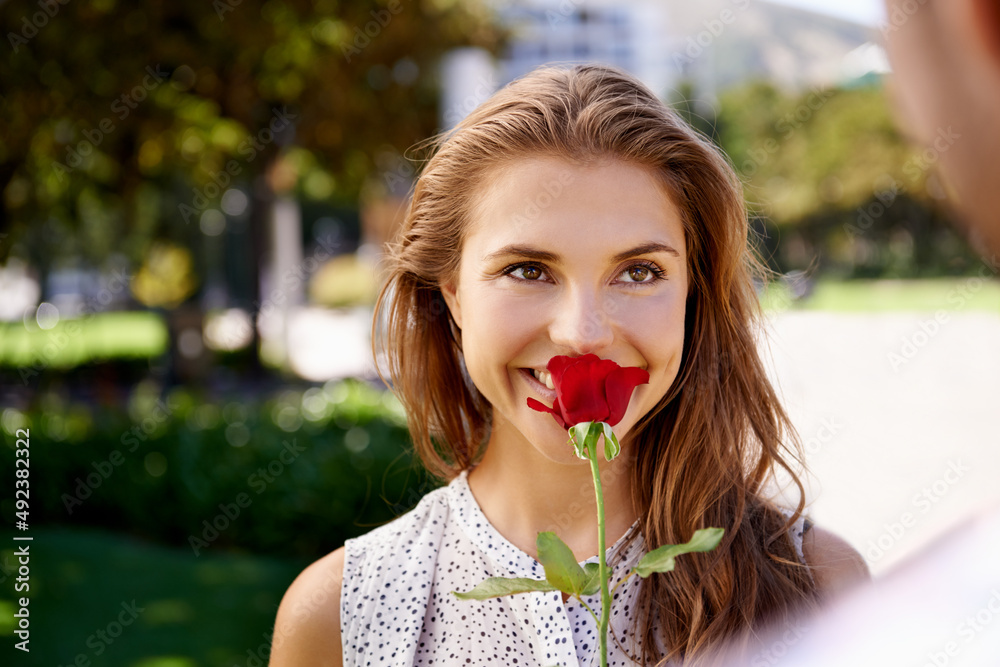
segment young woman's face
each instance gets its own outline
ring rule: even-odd
[[[688,277],[684,234],[680,214],[648,168],[611,159],[583,167],[554,157],[525,158],[496,171],[478,193],[464,244],[457,278],[442,286],[444,297],[460,330],[466,366],[474,383],[494,408],[491,448],[497,440],[508,441],[555,461],[576,461],[565,432],[551,416],[527,407],[529,396],[551,406],[556,394],[533,376],[532,370],[544,371],[551,356],[578,356],[591,353],[624,366],[637,366],[650,372],[650,382],[635,389],[627,413],[614,430],[619,439],[662,398],[674,380],[682,358]]]

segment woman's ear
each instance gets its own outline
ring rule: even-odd
[[[462,324],[460,304],[460,300],[457,293],[457,286],[453,280],[442,283],[441,288],[442,295],[446,303],[454,321],[460,330],[462,329]]]

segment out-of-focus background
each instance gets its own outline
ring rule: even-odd
[[[276,604],[305,564],[411,507],[433,486],[412,461],[402,411],[373,371],[369,332],[382,246],[399,223],[421,158],[413,144],[453,125],[497,88],[542,63],[600,61],[632,71],[728,153],[743,179],[763,257],[781,277],[761,292],[771,333],[761,346],[802,438],[811,472],[807,488],[814,518],[858,547],[876,575],[911,554],[955,520],[998,496],[992,472],[1000,469],[1000,449],[989,417],[1000,371],[1000,266],[952,226],[933,164],[956,141],[975,141],[944,128],[932,150],[911,149],[890,113],[891,71],[880,43],[906,19],[884,15],[880,1],[644,0],[626,4],[591,0],[199,1],[38,0],[0,3],[2,121],[0,125],[0,460],[0,635],[2,664],[161,667],[266,665]],[[28,431],[30,497],[15,498],[17,439]],[[29,597],[31,653],[16,651],[19,597]],[[30,545],[27,575],[14,553]]]

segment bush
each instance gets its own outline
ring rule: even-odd
[[[365,532],[412,508],[423,494],[436,486],[413,459],[403,413],[393,396],[354,380],[303,389],[288,389],[266,399],[207,402],[188,390],[177,389],[161,397],[155,385],[139,383],[124,409],[67,404],[51,393],[26,413],[10,408],[3,410],[2,425],[7,434],[0,455],[4,469],[13,469],[15,429],[30,428],[30,526],[61,524],[97,526],[129,533],[163,544],[189,547],[196,553],[226,549],[310,558],[339,547],[345,539]],[[2,508],[7,516],[13,515],[13,500],[5,500]]]

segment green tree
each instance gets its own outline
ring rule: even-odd
[[[883,88],[877,85],[786,92],[767,82],[752,82],[721,93],[715,127],[720,145],[727,152],[745,185],[746,198],[761,224],[770,228],[769,250],[774,253],[775,268],[783,270],[816,268],[846,276],[883,275],[897,277],[941,274],[962,266],[970,266],[971,254],[940,212],[941,187],[934,177],[932,163],[914,149],[898,130]]]
[[[251,192],[245,255],[260,258],[267,203],[276,191],[353,206],[366,180],[376,172],[375,155],[386,150],[400,152],[438,129],[437,60],[450,48],[469,44],[494,49],[500,37],[482,5],[435,0],[339,2],[335,0],[154,0],[136,5],[110,0],[76,0],[72,2],[4,3],[0,7],[0,30],[8,50],[1,68],[0,189],[3,194],[2,221],[8,235],[0,245],[0,261],[18,254],[46,275],[52,263],[68,259],[99,269],[114,255],[124,256],[134,268],[141,265],[155,241],[196,250],[204,239],[199,227],[204,211],[218,207],[220,194],[232,182]],[[256,261],[250,261],[249,284],[256,285]]]

